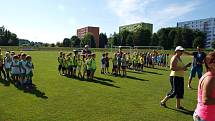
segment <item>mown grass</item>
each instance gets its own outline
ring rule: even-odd
[[[59,75],[57,69],[57,59],[58,53],[54,51],[32,51],[26,53],[32,55],[35,68],[33,81],[37,88],[36,93],[26,93],[22,90],[17,89],[13,84],[5,86],[3,82],[0,85],[0,121],[75,121],[141,121],[192,121],[192,112],[195,108],[196,104],[196,100],[197,90],[189,90],[186,88],[189,71],[187,72],[185,80],[185,98],[182,103],[190,111],[176,110],[175,107],[175,99],[169,101],[167,104],[169,108],[161,108],[159,104],[161,100],[170,89],[169,78],[169,68],[151,69],[146,68],[144,73],[140,72],[128,71],[128,78],[115,77],[108,75],[100,75],[100,61],[101,53],[97,53],[97,62],[98,68],[95,75],[96,77],[95,81],[83,81],[76,79],[67,78]],[[191,57],[188,56],[183,58],[186,63],[191,62]],[[194,79],[193,86],[197,88],[197,79]],[[43,91],[46,94],[41,95]]]

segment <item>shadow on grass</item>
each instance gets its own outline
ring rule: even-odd
[[[142,72],[138,71],[134,71],[128,70],[127,72],[139,74],[150,73],[151,74],[162,75],[164,75],[156,72],[146,71],[145,70]]]
[[[10,86],[10,82],[8,82],[4,80],[1,79],[0,82],[1,83],[5,86]]]
[[[94,77],[95,79],[103,81],[113,82],[115,82],[110,79],[107,79],[99,77]]]
[[[165,71],[170,71],[170,70],[163,68],[155,68],[153,69]]]
[[[74,79],[81,81],[89,82],[96,83],[107,86],[118,88],[121,88],[110,83],[107,82],[115,82],[113,80],[109,79],[107,79],[99,77],[94,77],[93,81],[92,79],[88,79],[76,78]]]
[[[171,110],[178,112],[188,115],[193,116],[194,111],[191,111],[187,109],[176,109],[168,107],[165,108]]]
[[[31,88],[30,90],[24,89],[21,88],[21,90],[24,90],[25,93],[29,93],[34,95],[39,98],[45,99],[49,99],[48,98],[45,94],[45,93],[37,89],[36,85],[33,84],[32,90]],[[19,90],[20,88],[17,87]]]
[[[131,79],[142,81],[150,81],[148,80],[147,80],[135,77],[130,76],[126,76],[126,78]]]
[[[26,93],[29,93],[35,95],[37,97],[44,99],[48,99],[48,98],[43,91],[42,93],[41,91],[37,89],[36,85],[33,84],[31,89],[27,89],[19,86],[16,86],[14,82],[10,81],[12,82],[8,81],[6,81],[1,79],[0,82],[1,83],[5,85],[6,86],[10,86],[10,84],[13,84],[18,90],[22,90]]]

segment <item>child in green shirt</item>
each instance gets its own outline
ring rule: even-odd
[[[87,79],[90,79],[91,78],[92,64],[92,55],[90,54],[88,54],[88,57],[86,61],[87,69]]]
[[[78,78],[81,78],[82,76],[81,72],[82,62],[80,55],[78,55],[77,58],[77,68],[78,74]]]
[[[96,69],[96,62],[95,57],[96,59],[96,54],[94,53],[92,54],[91,65],[92,68],[91,73],[91,79],[93,80]]]
[[[59,74],[62,75],[62,71],[63,59],[63,52],[61,52],[63,51],[59,52],[58,61],[59,64],[58,67]]]

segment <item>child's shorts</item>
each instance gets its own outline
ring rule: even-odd
[[[90,77],[91,73],[91,70],[87,70],[87,77]]]
[[[83,68],[83,72],[86,72],[87,70],[87,66],[84,66]]]
[[[109,62],[105,64],[105,68],[106,66],[108,69],[109,65]]]
[[[77,66],[76,70],[79,72],[81,72],[81,67],[79,66]]]
[[[18,76],[22,77],[26,77],[26,73],[22,73]]]
[[[92,69],[92,71],[90,72],[95,73],[96,69]]]
[[[73,67],[72,66],[68,66],[68,71],[72,71],[73,69]]]
[[[6,73],[7,72],[11,71],[11,68],[5,68]]]
[[[126,70],[126,66],[125,66],[120,67],[124,70],[125,68]]]
[[[15,74],[11,73],[12,78],[13,77],[17,76],[16,77],[20,76],[20,74]]]
[[[117,67],[117,65],[113,65],[113,69],[116,69]]]
[[[33,72],[31,71],[27,74],[25,75],[28,77],[33,77]]]
[[[78,66],[73,66],[73,71],[76,71],[77,67]]]
[[[62,68],[62,65],[59,65],[58,68],[59,72]]]
[[[101,68],[105,68],[106,66],[106,64],[102,64],[101,67]]]
[[[62,71],[65,71],[66,69],[67,68],[63,66],[62,69]]]

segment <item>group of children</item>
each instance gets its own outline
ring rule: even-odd
[[[96,59],[95,61],[96,56],[95,53],[89,53],[83,54],[76,50],[74,50],[73,53],[67,53],[67,54],[61,51],[59,54],[58,59],[59,67],[58,65],[58,70],[60,74],[64,76],[82,79],[84,79],[86,75],[87,77],[87,79],[92,79],[94,78],[94,74],[96,70]]]
[[[168,55],[166,54],[159,54],[155,51],[151,52],[147,52],[143,53],[135,52],[132,54],[128,53],[118,52],[114,53],[113,57],[109,57],[109,53],[103,53],[101,59],[101,74],[110,74],[109,70],[110,62],[111,60],[113,65],[112,71],[111,75],[112,74],[115,76],[121,76],[121,72],[122,72],[122,76],[125,77],[127,76],[127,72],[126,69],[130,69],[143,72],[144,67],[150,67],[154,68],[155,65],[161,66],[165,66],[167,65]],[[59,52],[58,61],[59,64],[58,69],[59,73],[64,76],[72,77],[76,78],[84,79],[85,76],[87,76],[87,79],[92,79],[94,78],[94,74],[96,70],[96,57],[95,53],[86,53],[84,54],[81,52],[74,50],[74,53],[69,53]]]
[[[132,54],[128,53],[118,52],[114,53],[113,58],[109,58],[107,53],[102,54],[101,63],[101,74],[109,74],[109,61],[112,60],[113,67],[112,72],[113,76],[117,76],[121,75],[120,71],[121,72],[122,71],[122,76],[125,77],[126,77],[126,69],[130,69],[143,72],[144,67],[148,67],[153,68],[156,66],[154,65],[162,66],[164,66],[163,67],[168,65],[168,54],[159,54],[155,51],[151,52],[147,52],[143,53],[135,52]]]
[[[5,80],[8,82],[10,81],[14,82],[16,86],[20,86],[29,89],[32,87],[32,82],[33,72],[34,66],[32,62],[32,58],[31,56],[24,53],[25,52],[20,52],[20,53],[16,55],[14,51],[6,51],[4,57],[3,55],[0,48],[0,78],[2,79],[1,73],[3,73],[4,79]]]

